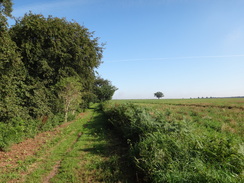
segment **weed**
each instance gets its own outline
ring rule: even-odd
[[[169,113],[167,108],[162,114],[156,113],[150,109],[136,105],[130,104],[117,105],[116,108],[107,107],[105,111],[110,122],[119,133],[118,134],[127,141],[130,148],[130,155],[138,172],[142,175],[141,179],[147,182],[221,182],[225,183],[230,182],[238,182],[243,181],[244,159],[240,145],[242,141],[234,136],[222,132],[222,123],[211,117],[206,117],[199,119],[200,112],[191,112],[191,117],[202,123],[194,123],[189,116],[180,118],[178,116],[186,113],[181,109],[180,113]],[[170,121],[167,121],[169,116],[170,114]]]

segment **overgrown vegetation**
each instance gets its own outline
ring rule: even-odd
[[[71,122],[65,123],[57,128],[53,131],[46,132],[42,134],[39,134],[41,138],[44,138],[45,143],[39,147],[30,155],[25,159],[19,160],[15,157],[11,159],[8,157],[0,159],[0,182],[68,182],[72,183],[89,182],[112,182],[110,183],[119,182],[135,182],[134,177],[131,176],[132,169],[129,167],[124,155],[127,152],[120,146],[121,142],[112,131],[106,128],[107,122],[103,113],[94,109],[90,109],[79,115],[78,119]],[[20,153],[26,150],[24,146],[23,149]],[[18,156],[19,154],[14,155]]]
[[[99,43],[97,38],[86,28],[75,22],[69,22],[64,18],[60,18],[49,16],[47,18],[40,14],[27,13],[21,18],[17,19],[16,24],[9,29],[6,18],[11,17],[12,5],[12,0],[2,0],[0,3],[0,128],[0,150],[6,150],[12,143],[21,141],[23,138],[35,135],[36,132],[50,129],[71,117],[77,112],[89,107],[89,103],[98,97],[95,88],[95,81],[102,79],[96,76],[95,70],[102,62],[103,45]],[[107,82],[105,87],[107,87],[105,92],[101,93],[101,95],[106,95],[105,100],[110,99],[115,91],[110,82]]]
[[[242,182],[244,179],[244,165],[243,138],[237,134],[223,132],[218,121],[210,121],[211,117],[202,122],[196,122],[195,120],[199,113],[190,113],[194,118],[190,118],[181,114],[182,118],[177,118],[177,113],[168,109],[161,111],[146,107],[132,104],[116,104],[104,107],[109,121],[114,127],[130,148],[130,153],[133,164],[137,169],[139,175],[142,175],[141,180],[145,182],[221,182],[225,183],[236,182]]]

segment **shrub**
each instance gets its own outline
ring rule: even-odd
[[[58,114],[54,116],[52,116],[43,124],[40,120],[36,120],[30,119],[26,121],[20,118],[13,118],[7,123],[0,122],[0,150],[5,151],[7,151],[12,144],[21,142],[24,138],[33,137],[39,132],[43,131],[47,131],[52,129],[63,122],[64,121],[63,114]]]
[[[25,135],[25,128],[24,121],[19,118],[13,118],[8,124],[0,122],[0,150],[8,150],[8,147],[12,144],[17,142],[17,143],[21,141]]]

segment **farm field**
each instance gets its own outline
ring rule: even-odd
[[[244,98],[226,98],[224,99],[183,99],[157,100],[112,100],[105,108],[105,112],[107,113],[108,119],[120,136],[127,141],[130,147],[130,153],[133,157],[134,163],[137,168],[138,174],[142,175],[141,180],[148,182],[231,182],[244,182]]]
[[[197,123],[202,124],[209,125],[210,128],[215,128],[224,132],[235,134],[244,138],[244,98],[217,98],[213,99],[159,99],[161,100],[155,99],[127,100],[114,100],[110,102],[113,103],[119,104],[126,103],[131,103],[152,108],[154,110],[160,111],[164,113],[168,120],[181,120],[186,119],[191,120]],[[210,125],[210,121],[213,122]]]
[[[244,30],[243,1],[190,1],[184,0],[96,1],[43,0],[35,1],[0,0],[0,183],[244,183],[244,98],[243,71],[244,45],[243,36]]]
[[[157,104],[182,105],[192,105],[211,106],[232,107],[242,107],[244,110],[244,98],[207,98],[203,99],[202,98],[198,99],[133,99],[117,100],[113,100],[110,102],[117,103],[140,103],[153,104]]]
[[[214,182],[233,183],[244,182],[244,152],[243,99],[223,99],[159,100],[113,100],[102,106],[103,112],[99,109],[97,105],[78,116],[76,120],[65,123],[50,131],[39,134],[32,139],[28,139],[11,147],[8,152],[0,152],[0,182],[138,182],[142,183],[175,182],[210,183]]]

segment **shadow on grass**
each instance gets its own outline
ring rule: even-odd
[[[104,157],[106,160],[96,165],[103,170],[104,176],[104,182],[122,182],[133,183],[138,182],[136,178],[136,174],[132,166],[130,158],[129,160],[128,149],[127,144],[120,139],[116,133],[109,124],[105,116],[102,111],[98,111],[95,109],[94,115],[91,120],[84,125],[85,128],[89,129],[91,135],[97,137],[97,141],[92,148],[79,149],[82,151],[88,152],[94,154]]]

